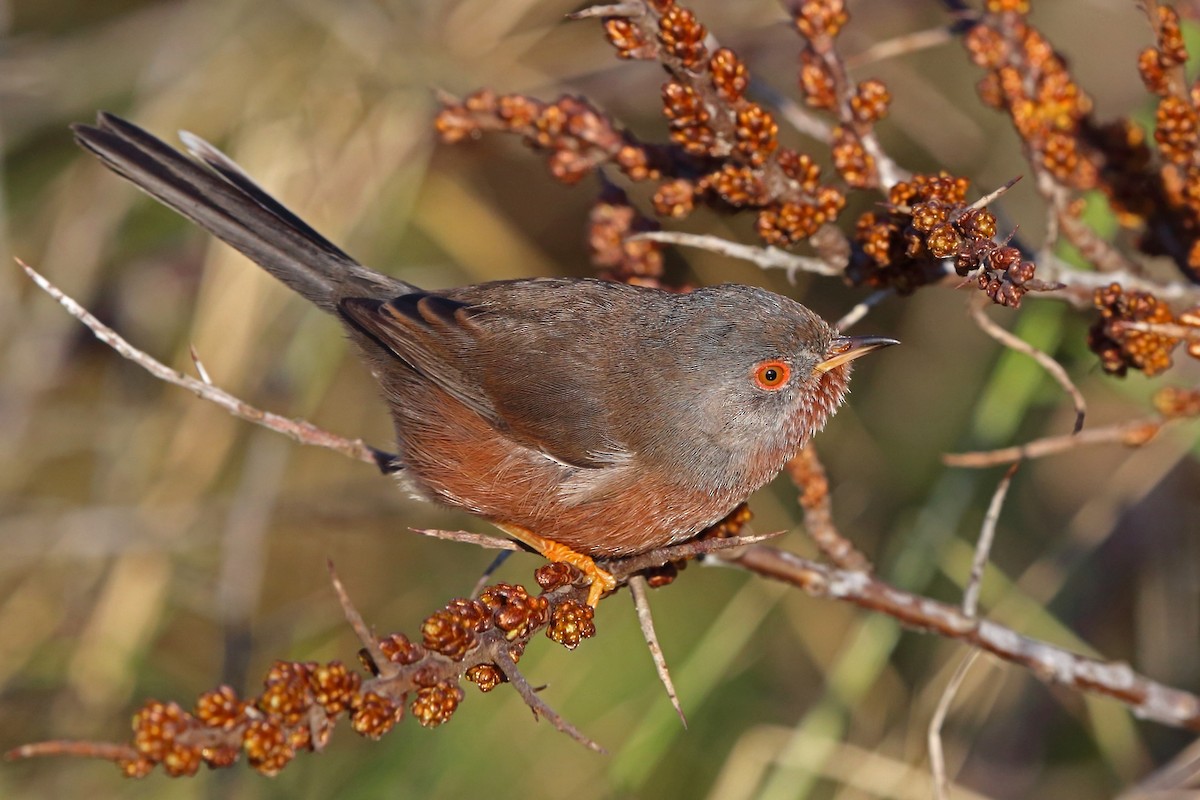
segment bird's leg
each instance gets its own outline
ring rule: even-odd
[[[551,561],[567,563],[579,569],[591,582],[587,601],[589,606],[596,607],[601,597],[617,587],[616,579],[608,572],[598,567],[593,559],[553,540],[541,536],[522,527],[505,523],[492,522],[510,537],[528,546]]]

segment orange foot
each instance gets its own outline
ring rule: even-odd
[[[493,523],[510,537],[529,546],[550,561],[567,563],[579,569],[590,581],[590,585],[587,604],[595,608],[603,595],[614,590],[617,585],[616,579],[609,573],[597,566],[594,560],[558,542],[538,535],[524,528],[504,523]]]

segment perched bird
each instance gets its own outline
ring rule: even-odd
[[[118,174],[246,255],[288,286],[342,321],[377,380],[394,421],[402,482],[417,496],[478,515],[548,558],[574,564],[592,578],[588,602],[594,605],[616,582],[592,560],[633,555],[687,540],[718,520],[776,475],[844,400],[852,359],[896,341],[877,337],[843,337],[805,306],[764,289],[728,284],[681,294],[591,279],[528,279],[493,282],[430,292],[360,265],[260,188],[232,160],[196,136],[181,134],[192,159],[127,121],[103,112],[94,126],[74,125],[75,139]]]

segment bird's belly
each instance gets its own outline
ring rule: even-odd
[[[712,492],[680,487],[677,475],[661,475],[640,468],[635,463],[614,468],[625,472],[606,482],[603,490],[584,496],[565,487],[577,477],[578,468],[558,463],[505,437],[475,413],[441,393],[436,399],[437,414],[415,409],[412,396],[392,407],[417,413],[396,412],[397,439],[408,483],[429,499],[496,522],[514,525],[593,557],[630,556],[686,540],[718,520],[745,498],[729,490]]]

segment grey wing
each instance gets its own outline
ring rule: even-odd
[[[507,313],[493,305],[479,306],[430,292],[413,292],[387,302],[358,298],[343,299],[339,310],[346,320],[384,346],[411,368],[472,410],[514,441],[539,452],[558,463],[583,470],[600,469],[626,463],[631,456],[622,442],[613,440],[613,425],[604,402],[606,383],[612,379],[592,346],[552,327],[530,328],[538,323],[521,312]]]

